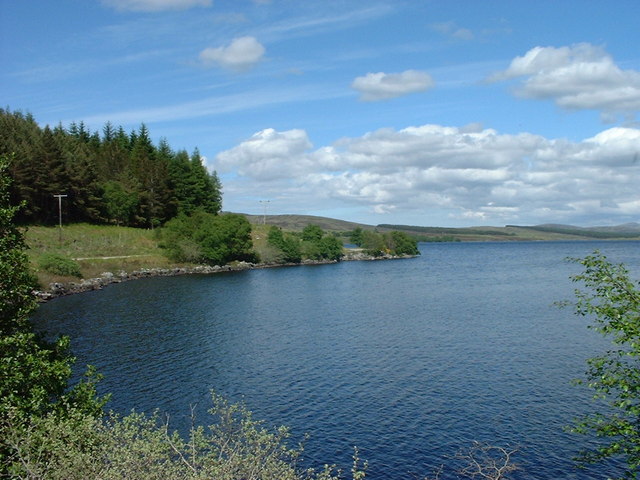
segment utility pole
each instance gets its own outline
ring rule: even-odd
[[[62,198],[65,198],[69,195],[63,194],[54,194],[53,196],[58,199],[59,213],[59,242],[62,243],[62,213],[61,208]]]
[[[270,203],[270,200],[262,200],[258,201],[263,205],[263,224],[266,224],[266,215],[268,203]]]

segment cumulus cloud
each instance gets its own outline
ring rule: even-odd
[[[121,11],[135,11],[154,12],[168,10],[182,10],[194,7],[207,7],[212,4],[212,0],[102,0],[103,4]]]
[[[351,87],[361,93],[361,100],[366,101],[377,101],[389,99],[413,93],[425,91],[434,86],[434,81],[428,73],[414,70],[408,70],[401,73],[393,73],[389,74],[381,72],[375,73],[369,73],[364,76],[358,77],[352,82]]]
[[[246,71],[252,67],[261,60],[265,52],[265,47],[261,44],[253,37],[249,36],[235,38],[228,46],[204,49],[199,56],[202,63],[207,66],[217,65],[223,68],[238,71]]]
[[[220,170],[237,170],[238,174],[260,180],[265,181],[299,176],[312,167],[309,163],[309,159],[306,153],[312,146],[305,131],[296,129],[283,132],[278,132],[273,129],[266,129],[255,134],[250,138],[237,146],[218,155],[216,160],[216,164]]]
[[[579,143],[524,133],[515,135],[501,134],[492,129],[462,128],[433,125],[422,125],[399,130],[383,129],[354,138],[343,139],[332,145],[315,148],[304,130],[277,131],[267,128],[215,158],[215,168],[222,173],[232,172],[239,177],[230,183],[232,190],[243,183],[246,192],[257,191],[288,197],[291,205],[339,203],[343,205],[362,206],[381,214],[395,211],[425,213],[440,212],[452,219],[473,219],[486,224],[565,222],[579,223],[587,218],[602,218],[604,224],[615,218],[625,221],[637,221],[640,215],[636,180],[640,174],[640,130],[620,127],[609,129]]]
[[[524,77],[523,83],[515,92],[522,97],[536,99],[551,99],[560,107],[570,110],[592,109],[601,111],[606,114],[633,113],[640,111],[640,72],[633,70],[623,70],[615,64],[612,58],[603,48],[585,43],[566,47],[534,47],[523,56],[514,58],[507,69],[492,76],[489,80],[498,81]]]

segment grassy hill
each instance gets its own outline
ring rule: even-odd
[[[363,229],[375,229],[376,227],[368,225],[325,217],[306,215],[254,215],[242,214],[254,225],[260,225],[262,224],[280,226],[283,230],[294,231],[302,231],[307,225],[312,224],[316,225],[328,232],[347,232],[359,227]]]
[[[356,228],[381,231],[399,230],[418,237],[423,241],[546,241],[569,240],[619,239],[640,239],[640,224],[633,223],[610,227],[591,227],[587,228],[559,225],[520,226],[512,225],[501,227],[486,226],[461,228],[431,227],[390,224],[369,225],[323,217],[303,215],[244,215],[253,225],[277,225],[285,230],[300,231],[308,224],[314,224],[320,226],[323,230],[338,233],[349,232]]]
[[[508,225],[504,227],[477,227],[455,228],[428,227],[382,224],[377,227],[381,230],[398,230],[413,234],[425,241],[441,238],[447,238],[451,241],[547,241],[570,240],[594,240],[598,239],[617,240],[629,239],[640,240],[640,224],[629,224],[612,227],[594,227],[586,228],[561,225],[520,226]]]

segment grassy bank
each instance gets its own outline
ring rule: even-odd
[[[59,255],[73,260],[78,264],[82,278],[97,278],[104,272],[130,272],[144,268],[171,268],[191,265],[169,261],[159,246],[159,239],[156,231],[136,228],[84,224],[63,225],[62,231],[57,227],[29,226],[25,235],[29,248],[28,253],[32,267],[36,273],[41,287],[46,288],[51,283],[56,282],[65,283],[79,281],[76,277],[49,273],[40,267],[43,257],[49,254]],[[269,225],[253,225],[253,237],[254,249],[263,257],[268,248],[266,241]]]
[[[142,268],[162,268],[174,266],[163,254],[154,231],[134,228],[83,224],[65,225],[61,230],[55,227],[30,226],[26,232],[26,239],[29,246],[28,255],[42,287],[52,282],[65,282],[77,280],[76,278],[48,273],[42,270],[38,265],[45,254],[59,255],[76,260],[83,278],[97,277],[103,272],[133,271]]]

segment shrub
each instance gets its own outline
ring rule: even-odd
[[[49,273],[64,276],[71,276],[81,278],[82,276],[78,263],[68,257],[57,254],[46,254],[41,256],[38,262],[39,268]]]
[[[268,245],[279,250],[279,254],[276,261],[280,263],[298,263],[302,260],[302,256],[300,244],[300,240],[296,237],[290,234],[285,234],[278,226],[272,226],[269,231],[268,236]]]
[[[236,480],[241,479],[268,480],[336,480],[340,478],[330,466],[318,471],[302,470],[297,464],[303,449],[288,447],[289,431],[284,427],[273,429],[267,428],[262,421],[256,420],[244,405],[229,402],[213,393],[213,407],[209,412],[213,420],[209,427],[193,426],[185,437],[170,431],[168,423],[157,414],[151,416],[135,413],[122,417],[112,415],[104,420],[77,412],[61,417],[53,414],[33,419],[28,423],[16,422],[10,415],[5,422],[6,441],[11,449],[7,464],[8,470],[14,478],[45,478],[55,480],[98,478],[105,480],[134,479]],[[356,480],[364,478],[364,470],[359,466],[356,453],[351,477]]]
[[[171,260],[204,263],[212,265],[223,265],[233,261],[255,261],[256,257],[251,238],[251,226],[244,216],[233,214],[215,215],[202,211],[196,211],[191,216],[180,215],[167,223],[161,233],[161,246],[165,248],[166,254]]]

